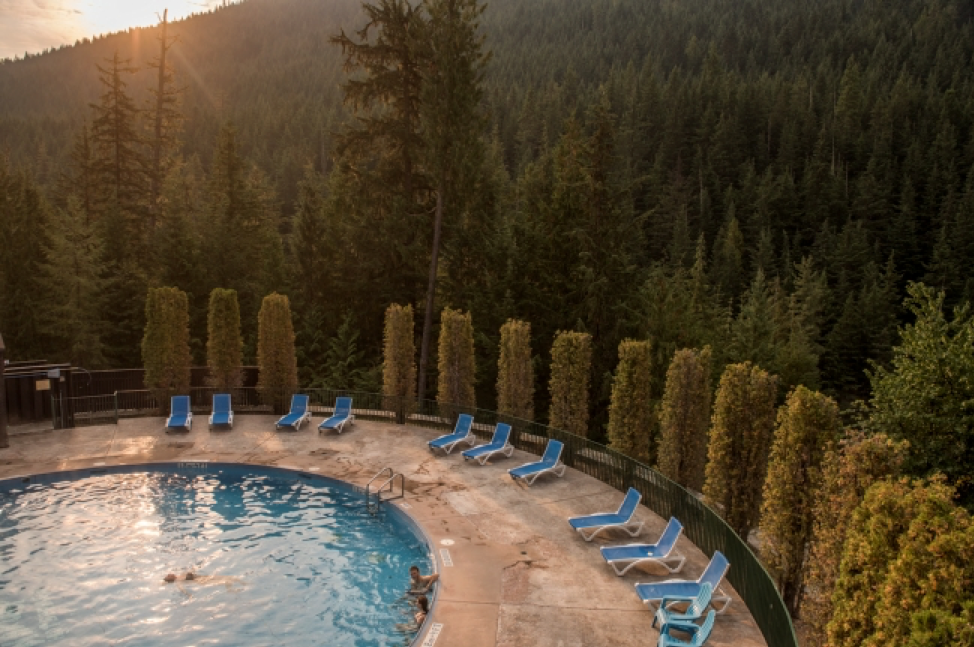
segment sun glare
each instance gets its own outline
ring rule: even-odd
[[[23,56],[25,52],[34,53],[72,43],[86,37],[125,30],[131,27],[148,26],[158,22],[164,9],[169,9],[169,20],[178,20],[196,12],[206,11],[222,4],[222,0],[4,0],[0,4],[0,58]]]

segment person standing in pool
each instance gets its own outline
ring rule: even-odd
[[[438,579],[438,573],[433,573],[427,576],[422,575],[418,566],[414,565],[409,568],[410,578],[410,594],[418,594],[427,592]]]

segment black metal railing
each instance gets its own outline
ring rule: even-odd
[[[692,493],[654,469],[596,442],[537,423],[482,409],[346,390],[300,389],[269,393],[253,387],[230,389],[235,414],[279,414],[281,403],[286,403],[294,393],[308,394],[312,413],[322,415],[331,413],[337,396],[353,397],[353,411],[357,418],[384,421],[440,431],[450,430],[461,412],[474,416],[473,432],[480,438],[488,439],[499,421],[512,426],[511,442],[518,449],[536,454],[542,454],[548,439],[555,439],[564,443],[562,462],[623,492],[631,486],[640,491],[645,505],[663,518],[676,517],[683,523],[686,537],[708,556],[718,550],[724,553],[731,564],[727,579],[741,597],[770,647],[799,647],[791,618],[773,580],[756,555],[719,515]],[[114,393],[114,410],[109,413],[104,396],[69,398],[75,421],[110,420],[128,417],[160,415],[164,410],[148,390],[131,390]],[[197,386],[189,390],[194,413],[209,413],[213,395],[221,390]]]

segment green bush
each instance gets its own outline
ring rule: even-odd
[[[671,479],[695,491],[700,491],[703,487],[707,448],[707,440],[711,411],[711,350],[708,345],[703,350],[683,349],[675,353],[666,374],[666,384],[660,408],[660,439],[658,462],[660,471]]]
[[[414,328],[414,315],[412,305],[403,306],[396,304],[390,304],[385,313],[383,368],[383,393],[388,396],[411,399],[416,397],[416,370]]]
[[[591,334],[578,332],[558,331],[551,351],[552,359],[549,389],[551,400],[549,412],[549,425],[557,429],[561,429],[583,437],[588,436],[588,421],[589,417],[588,398],[591,364]]]
[[[149,289],[146,302],[146,324],[142,345],[142,355],[145,372],[144,379],[145,385],[153,394],[164,411],[168,410],[172,394],[189,394],[191,371],[191,364],[188,305],[187,294],[177,288],[165,287]]]
[[[764,488],[760,522],[763,542],[761,551],[764,562],[776,579],[784,601],[792,613],[796,614],[800,602],[807,549],[812,536],[815,503],[821,495],[822,463],[827,447],[837,439],[840,428],[838,405],[831,398],[798,385],[789,395],[786,402],[778,411],[777,426]]]
[[[211,292],[209,304],[208,320],[207,360],[209,371],[209,380],[212,386],[226,390],[241,386],[242,379],[242,346],[240,313],[236,290],[217,288]]]
[[[762,490],[766,474],[768,451],[774,432],[777,379],[756,365],[748,362],[728,366],[722,375],[716,396],[708,452],[708,460],[703,494],[708,504],[713,505],[735,531],[746,540],[750,531],[757,524]]]
[[[497,388],[499,413],[527,420],[534,420],[534,371],[530,347],[531,323],[510,319],[500,328],[500,354],[498,362],[498,373]]]
[[[291,393],[297,386],[297,366],[295,350],[295,338],[288,296],[273,293],[263,299],[258,319],[258,348],[257,355],[259,371],[258,388],[265,402],[272,405],[276,412],[282,412]]]
[[[609,447],[645,464],[649,462],[650,445],[653,426],[653,409],[651,395],[651,343],[647,341],[623,340],[619,347],[619,361],[613,382],[610,405],[608,431]]]
[[[475,380],[475,362],[472,320],[470,314],[444,307],[441,318],[438,354],[438,379],[437,402],[443,405],[458,405],[464,407],[476,407],[474,390]]]

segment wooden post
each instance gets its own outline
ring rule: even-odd
[[[7,414],[5,394],[4,372],[5,368],[5,347],[3,342],[2,335],[0,335],[0,448],[5,448],[9,447],[7,431]]]

